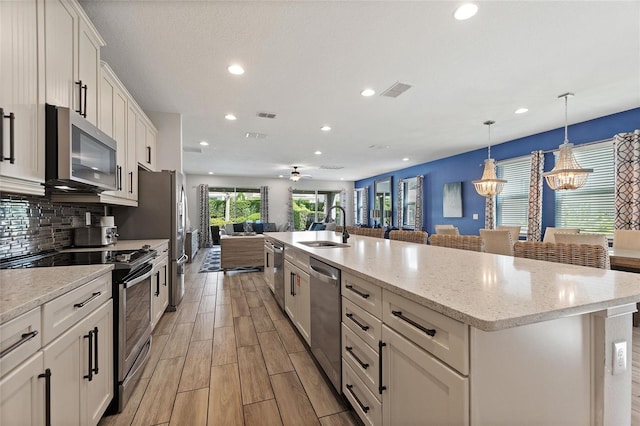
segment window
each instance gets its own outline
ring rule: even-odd
[[[340,204],[340,191],[309,191],[295,190],[293,194],[294,226],[294,230],[307,230],[313,222],[320,222],[324,220],[329,207]],[[331,217],[335,219],[337,223],[342,223],[341,214],[341,210],[337,209],[331,212]]]
[[[364,193],[363,195],[364,190],[361,188],[355,189],[355,224],[362,224],[364,221],[364,214],[365,216],[364,207]]]
[[[497,166],[497,174],[499,178],[507,180],[503,190],[497,197],[496,202],[496,207],[497,225],[510,226],[521,226],[521,232],[526,234],[528,226],[528,211],[530,176],[530,157],[522,157],[514,159],[500,162]]]
[[[259,189],[237,188],[210,188],[209,193],[210,221],[211,225],[223,226],[228,223],[256,222],[260,220],[260,206],[261,198]]]
[[[615,176],[614,171],[615,167],[613,141],[606,142],[582,147],[574,147],[573,151],[576,159],[583,168],[591,168],[595,171],[589,175],[587,182],[582,188],[575,190],[563,190],[555,191],[556,214],[555,221],[555,227],[573,227],[578,228],[583,232],[613,234],[615,214]]]
[[[416,209],[417,189],[417,178],[411,178],[403,181],[403,198],[402,202],[403,206],[402,220],[403,219],[402,227],[414,228],[415,226]]]

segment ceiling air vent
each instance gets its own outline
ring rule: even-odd
[[[276,118],[276,114],[275,113],[261,112],[257,112],[257,117],[263,118],[274,119]]]
[[[412,86],[406,83],[396,82],[390,87],[383,92],[382,92],[380,96],[390,97],[395,98],[397,97],[412,87]]]
[[[320,169],[331,170],[339,170],[344,168],[344,166],[330,165],[322,165],[321,164]]]
[[[183,147],[183,151],[186,152],[196,153],[200,154],[202,153],[202,149],[197,147],[191,147],[185,146],[187,147]]]
[[[262,133],[254,132],[246,132],[245,134],[245,138],[254,139],[266,139],[267,137],[267,135]]]

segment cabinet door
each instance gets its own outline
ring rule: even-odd
[[[44,373],[43,354],[39,352],[14,369],[0,380],[0,425],[28,425],[39,426],[45,424],[45,378],[39,378],[40,374]]]
[[[93,338],[92,353],[84,352],[87,358],[93,354],[92,368],[93,367],[92,381],[84,380],[85,389],[81,393],[81,415],[82,423],[88,425],[97,425],[112,399],[114,386],[113,379],[113,314],[112,301],[109,300],[83,321],[80,330],[84,336],[85,331],[94,330]],[[84,349],[88,349],[85,338]]]
[[[149,127],[147,127],[146,143],[147,147],[147,161],[149,169],[153,171],[156,170],[157,147],[156,144],[156,133]]]
[[[301,334],[308,344],[311,344],[310,336],[311,332],[310,305],[310,275],[299,270],[297,274],[296,291],[296,295],[297,319],[296,324]]]
[[[126,122],[127,130],[127,187],[126,185],[128,198],[134,200],[138,200],[138,176],[137,143],[137,113],[132,100],[127,99],[127,118]]]
[[[468,380],[411,342],[383,324],[382,339],[386,346],[382,346],[382,363],[383,367],[382,384],[386,389],[382,392],[383,424],[388,425],[469,425],[469,391]]]
[[[77,56],[74,52],[74,37],[77,20],[77,14],[67,0],[49,0],[44,2],[45,18],[45,39],[46,47],[45,52],[46,64],[45,68],[46,82],[46,102],[54,105],[67,107],[75,109],[79,101],[77,97],[79,93],[74,80]],[[77,99],[72,99],[75,93]]]
[[[86,89],[82,88],[82,105],[77,105],[75,109],[81,109],[86,115],[86,119],[94,125],[98,125],[98,96],[100,77],[100,43],[84,19],[79,19],[78,30],[78,79]],[[75,101],[78,102],[80,98],[79,95]]]
[[[27,187],[21,192],[42,195],[44,189],[38,184],[44,181],[44,138],[38,121],[44,119],[39,116],[38,79],[38,36],[36,0],[27,1],[0,1],[0,85],[0,107],[3,111],[3,130],[1,152],[4,161],[0,162],[0,175],[32,182],[32,188]],[[14,192],[16,188],[3,181],[0,189]],[[13,125],[13,143],[14,153],[11,157],[11,144],[10,129]],[[13,119],[8,118],[13,113]]]
[[[296,279],[296,275],[291,264],[287,261],[285,261],[284,266],[284,292],[285,298],[284,302],[285,306],[285,311],[291,320],[295,323],[297,310],[296,306],[296,300],[294,294],[294,288]]]
[[[117,168],[117,175],[116,180],[117,186],[117,190],[113,191],[106,191],[102,194],[126,198],[126,152],[126,102],[124,108],[121,103],[122,98],[114,80],[112,78],[104,67],[101,78],[100,101],[99,128],[111,137],[117,142],[116,162]]]

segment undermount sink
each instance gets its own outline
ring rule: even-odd
[[[316,240],[312,241],[302,241],[298,243],[311,247],[316,248],[332,248],[349,247],[349,245],[342,243],[331,241],[326,241],[328,240],[319,241]]]

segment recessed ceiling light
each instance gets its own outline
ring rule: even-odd
[[[316,155],[321,155],[322,153],[322,152],[318,150],[313,153]]]
[[[515,112],[515,114],[522,114],[528,112],[528,109],[523,107],[524,108],[518,108]]]
[[[342,181],[344,181],[344,178],[342,177],[339,179]]]
[[[331,127],[327,125],[325,125],[321,127],[321,130],[327,132],[331,130]]]
[[[403,160],[401,161],[406,161],[404,162],[409,161],[409,158],[406,157],[401,159]]]
[[[277,177],[281,178],[284,178],[284,175],[280,175]]]
[[[361,94],[362,96],[367,97],[373,96],[375,93],[376,92],[372,89],[368,88],[363,90],[362,89]]]
[[[237,119],[237,117],[233,114],[227,114],[226,116],[225,114],[225,119],[231,121],[233,121]]]
[[[209,144],[209,143],[205,141],[202,141],[201,140],[200,145],[204,146],[208,146]]]
[[[477,13],[478,7],[477,5],[471,3],[467,3],[462,5],[455,11],[454,15],[455,19],[460,20],[464,20],[468,19],[472,17]]]
[[[212,171],[208,172],[209,175],[213,175],[214,173],[215,172],[210,172]]]
[[[237,64],[233,64],[228,67],[228,71],[232,74],[236,75],[240,75],[244,74],[245,71],[244,71],[243,67]]]

